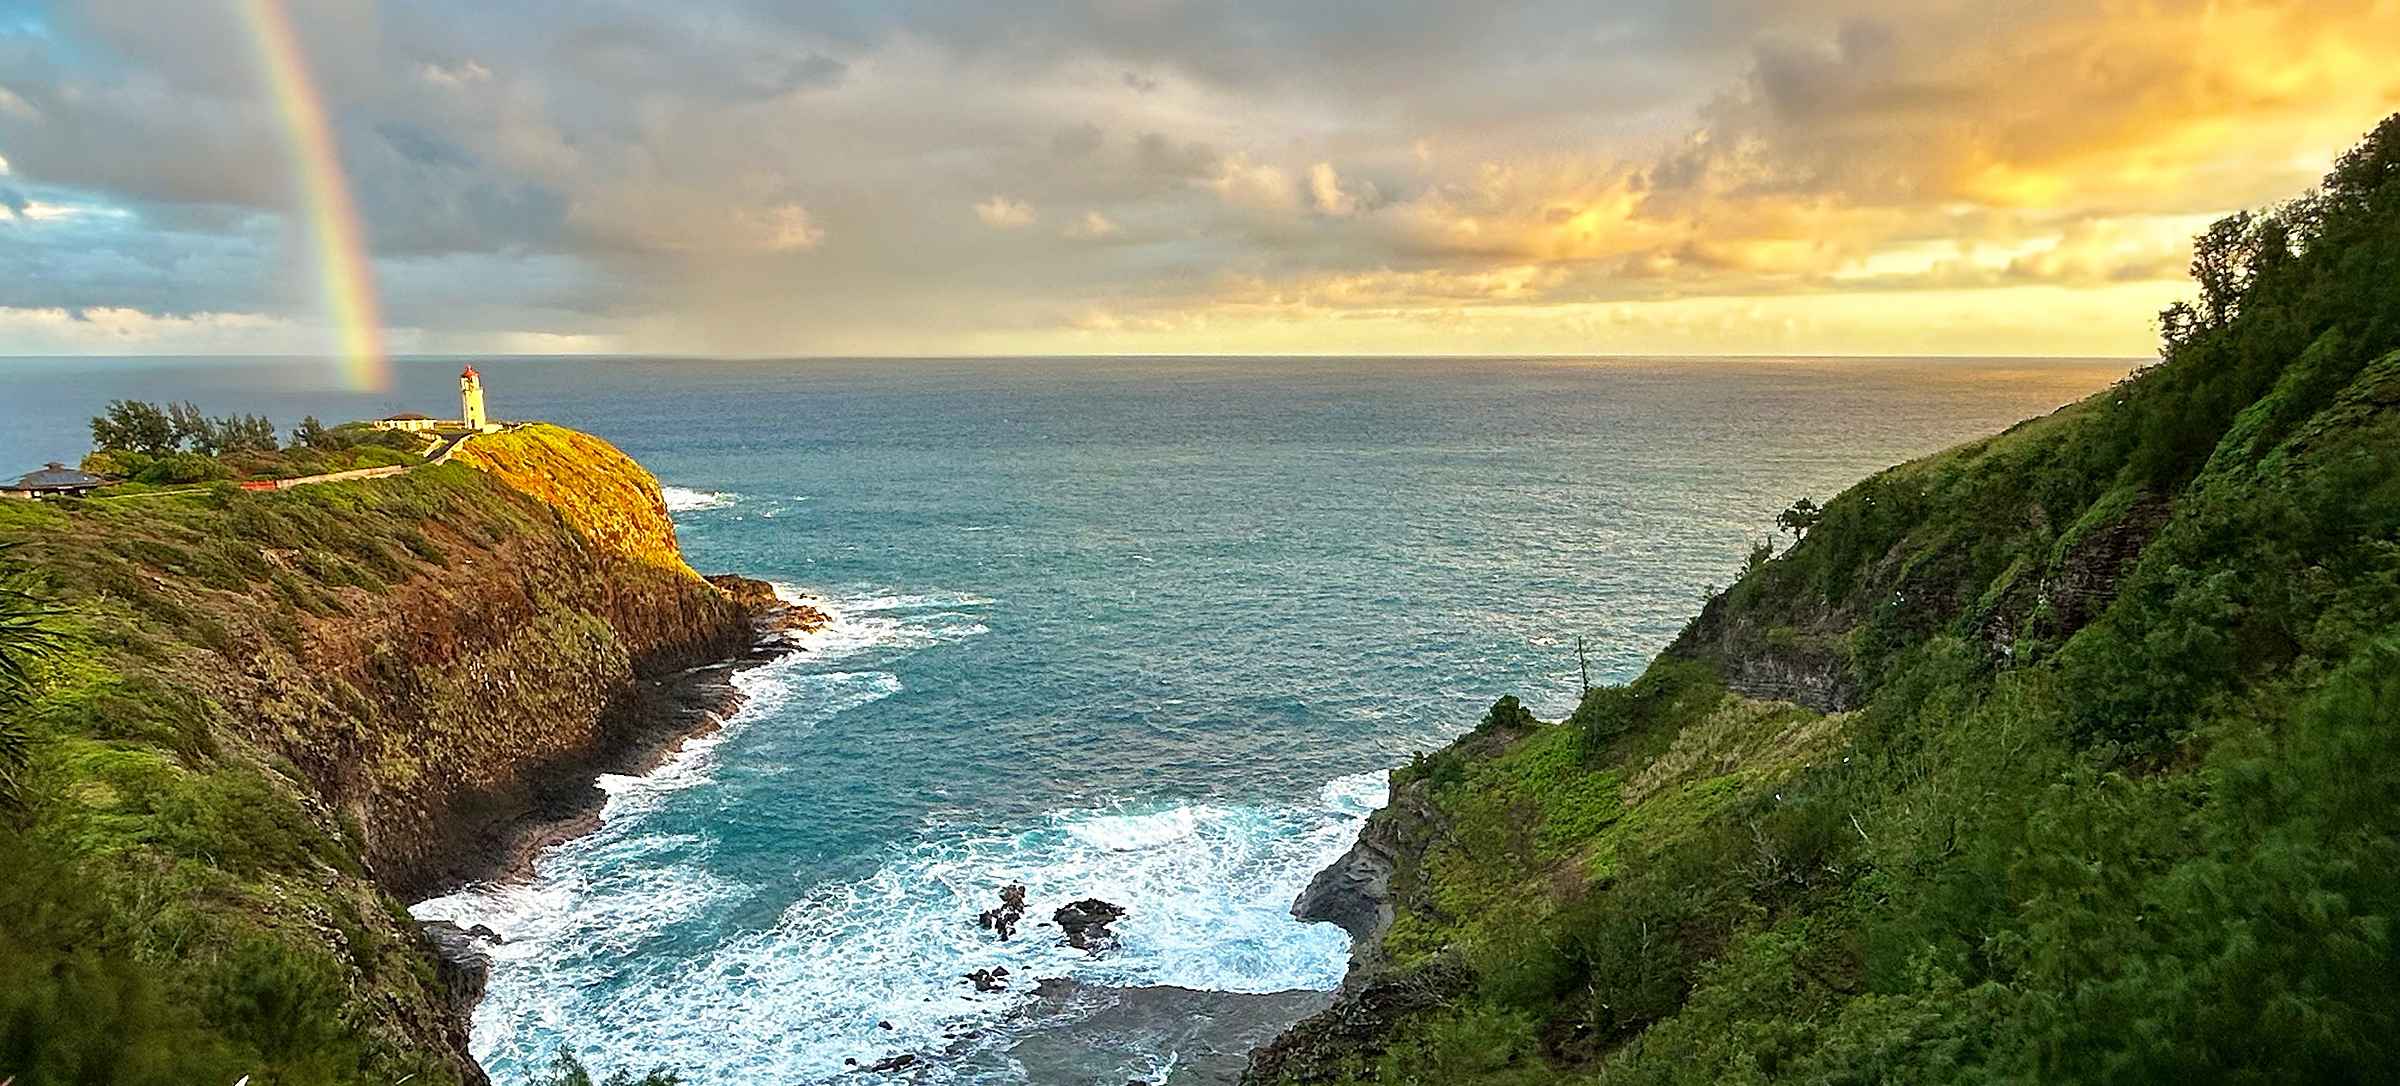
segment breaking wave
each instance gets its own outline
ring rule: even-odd
[[[642,1069],[671,1066],[692,1086],[761,1082],[827,1082],[892,1055],[915,1055],[914,1083],[1025,1082],[1006,1051],[1018,1037],[1056,1023],[1026,1018],[1036,978],[1062,977],[1115,989],[1163,985],[1213,992],[1263,993],[1335,987],[1346,964],[1348,937],[1333,926],[1295,922],[1288,908],[1310,878],[1348,847],[1366,816],[1385,801],[1383,773],[1356,774],[1288,803],[1133,801],[1064,809],[1012,826],[933,821],[839,875],[805,885],[726,861],[717,779],[776,770],[727,757],[754,728],[784,739],[903,690],[892,663],[912,649],[980,635],[991,600],[969,594],[868,591],[810,600],[834,618],[797,652],[735,675],[746,701],[717,733],[694,740],[651,774],[601,778],[608,797],[599,830],[552,849],[525,883],[472,889],[417,905],[419,918],[486,924],[506,935],[473,1026],[474,1051],[499,1084],[525,1081],[564,1044]],[[1063,945],[1048,917],[1062,903],[1096,896],[1128,908],[1117,952],[1097,959]],[[1026,885],[1032,907],[1016,939],[1002,943],[974,920],[1010,882]],[[1004,965],[1015,980],[1009,991],[978,994],[962,975]],[[1172,1065],[1174,1052],[1158,1052],[1150,1066]]]
[[[1287,910],[1308,879],[1348,847],[1365,815],[1381,802],[1381,772],[1333,781],[1315,806],[1174,805],[1061,810],[1034,827],[962,832],[935,825],[861,878],[817,884],[757,930],[735,932],[668,968],[629,983],[610,947],[637,947],[705,908],[746,892],[694,864],[666,867],[634,886],[610,886],[606,877],[572,876],[494,895],[470,910],[429,902],[419,914],[490,923],[512,937],[493,952],[501,964],[477,1017],[477,1054],[496,1070],[539,1067],[555,1042],[625,1053],[677,1069],[694,1086],[764,1081],[821,1082],[896,1054],[916,1054],[920,1083],[1023,1081],[968,1057],[1006,1047],[1026,1025],[1007,1014],[1027,1001],[1035,977],[1066,977],[1111,988],[1165,985],[1209,991],[1263,993],[1338,985],[1349,945],[1338,928],[1295,922]],[[1061,944],[1047,917],[1057,906],[1090,895],[1127,907],[1119,952],[1095,959]],[[1017,938],[1003,944],[974,921],[1009,882],[1026,885],[1033,908]],[[998,966],[1019,980],[1010,991],[980,994],[960,979],[969,971]],[[586,992],[606,985],[607,1005],[594,1006]],[[622,846],[639,851],[667,842],[636,839]]]
[[[738,500],[738,495],[665,484],[661,489],[666,506],[671,513],[706,510],[726,507]]]

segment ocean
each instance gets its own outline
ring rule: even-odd
[[[758,577],[818,599],[835,620],[805,651],[741,675],[749,701],[729,725],[643,778],[608,778],[604,826],[547,854],[530,880],[418,903],[418,916],[487,924],[505,935],[473,1043],[497,1083],[522,1083],[566,1044],[599,1069],[673,1067],[692,1085],[847,1081],[1074,1084],[1222,1081],[1243,1047],[1318,1003],[1342,976],[1347,936],[1288,917],[1291,898],[1383,800],[1383,770],[1470,727],[1496,696],[1515,693],[1546,718],[1568,712],[1580,686],[1579,635],[1595,682],[1631,679],[1798,497],[1824,498],[1877,469],[2057,408],[2126,374],[2131,360],[1677,359],[1090,359],[750,361],[478,358],[495,417],[547,419],[605,436],[659,474],[694,566]],[[452,414],[458,359],[405,359],[391,394],[342,392],[332,366],[300,360],[0,360],[0,474],[80,455],[83,420],[114,396],[197,400],[205,410],[347,418],[407,410]],[[1120,951],[1093,959],[1034,928],[1003,944],[974,922],[1006,883],[1026,884],[1038,919],[1069,899],[1099,897],[1126,907]],[[962,975],[1004,964],[1011,989],[978,994]],[[911,1065],[882,1078],[847,1071],[905,1055]]]

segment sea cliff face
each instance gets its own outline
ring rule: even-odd
[[[1,833],[11,862],[54,873],[56,892],[0,905],[34,913],[0,963],[51,1009],[130,989],[159,1006],[123,1009],[118,1057],[78,1048],[78,1034],[112,1029],[108,1013],[77,1023],[57,1009],[25,1012],[0,1055],[24,1081],[399,1081],[475,1081],[452,989],[401,902],[450,883],[499,871],[525,837],[590,803],[593,771],[627,768],[676,734],[708,723],[706,698],[730,693],[684,672],[743,654],[753,642],[756,599],[740,602],[684,565],[655,479],[604,441],[548,426],[475,437],[451,462],[391,478],[287,490],[8,505],[0,535],[65,607],[70,650],[48,669],[25,718],[32,751],[22,805]],[[91,977],[59,970],[84,961]]]

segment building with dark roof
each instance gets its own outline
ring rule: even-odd
[[[99,476],[66,467],[60,462],[49,462],[40,470],[28,473],[0,491],[6,497],[31,498],[54,496],[82,496],[110,482]]]
[[[444,420],[436,420],[422,413],[404,412],[373,421],[369,424],[378,429],[417,432],[428,432],[445,425]]]

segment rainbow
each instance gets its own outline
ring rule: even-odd
[[[357,390],[382,391],[389,387],[390,371],[372,265],[364,244],[364,234],[321,96],[315,87],[283,0],[242,0],[241,9],[256,41],[269,86],[282,117],[303,196],[325,311],[336,331],[346,380]]]

